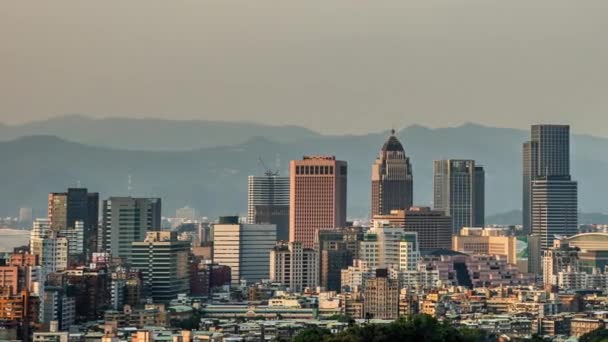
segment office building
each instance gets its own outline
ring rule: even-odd
[[[389,223],[375,220],[373,227],[366,232],[363,240],[360,244],[359,256],[366,266],[371,269],[388,268],[400,271],[412,271],[416,269],[416,265],[420,256],[418,241],[416,232],[409,232],[397,227],[391,227]]]
[[[32,237],[30,240],[30,253],[34,255],[39,260],[42,270],[45,274],[62,271],[66,269],[68,265],[68,242],[67,238],[58,236],[58,232],[52,231],[45,236],[41,237]]]
[[[101,249],[106,252],[108,252],[114,257],[119,257],[128,262],[131,255],[132,243],[138,241],[143,241],[146,237],[147,232],[160,230],[161,224],[161,200],[157,198],[110,197],[109,199],[103,201]]]
[[[567,125],[533,125],[531,128],[531,140],[523,143],[523,186],[522,215],[524,232],[528,233],[532,232],[532,187],[531,182],[537,178],[543,178],[562,177],[569,180],[570,176],[570,127]]]
[[[248,178],[248,191],[247,224],[273,224],[277,226],[277,239],[281,241],[285,241],[289,240],[289,196],[290,194],[289,177],[281,177],[271,172],[267,172],[265,176],[254,176],[250,175]]]
[[[43,241],[50,233],[49,226],[50,228],[50,221],[46,219],[36,219],[34,222],[32,231],[30,232],[29,251],[38,261],[40,264],[43,252]]]
[[[53,286],[46,286],[45,291],[40,300],[40,304],[39,321],[44,324],[52,324],[51,322],[56,321],[59,330],[67,331],[75,323],[76,309],[75,298],[64,287],[52,285]]]
[[[173,232],[164,232],[155,231],[147,233],[144,241],[138,241],[132,242],[131,261],[131,266],[141,272],[142,278],[142,287],[143,295],[147,298],[152,298],[156,301],[165,302],[177,298],[178,294],[187,294],[189,290],[189,255],[190,245],[188,241],[182,241],[177,239],[177,233]]]
[[[569,125],[534,125],[532,128],[531,141],[524,143],[523,196],[523,217],[524,231],[529,232],[538,239],[538,248],[534,250],[529,250],[529,258],[534,260],[534,264],[529,261],[529,270],[539,275],[541,271],[541,260],[543,251],[553,246],[553,242],[556,236],[571,236],[578,233],[578,183],[572,180],[570,173],[569,138]]]
[[[456,251],[468,254],[497,255],[506,257],[507,261],[511,264],[517,264],[517,237],[510,234],[509,230],[498,228],[475,228],[465,227],[460,230],[459,235],[454,235],[452,249]]]
[[[395,279],[389,279],[387,269],[378,269],[375,276],[365,280],[364,303],[365,317],[368,317],[376,319],[394,319],[398,318],[399,306],[399,282]]]
[[[270,260],[270,250],[274,248],[276,244],[276,225],[242,224],[238,222],[238,217],[221,217],[219,223],[213,226],[213,261],[218,264],[230,267],[231,271],[231,280],[233,285],[239,285],[242,279],[250,284],[269,278]]]
[[[270,281],[280,283],[284,285],[290,290],[296,292],[300,292],[307,288],[313,289],[318,285],[318,276],[317,272],[318,268],[317,257],[314,249],[304,248],[301,242],[279,242],[270,252]]]
[[[447,249],[451,249],[452,227],[452,220],[450,216],[445,215],[443,211],[433,210],[427,207],[413,207],[406,211],[402,210],[393,210],[389,215],[378,215],[374,216],[374,221],[382,221],[392,227],[404,228],[407,232],[416,232],[418,237],[419,245],[419,250]]]
[[[306,156],[301,160],[291,160],[290,165],[290,236],[289,241],[298,241],[303,243],[305,248],[313,248],[318,230],[342,227],[346,226],[347,165],[345,161],[338,161],[332,156]]]
[[[395,135],[395,131],[391,130],[391,135],[382,147],[377,158],[372,166],[372,173],[371,177],[372,189],[371,211],[372,216],[388,214],[393,210],[408,210],[413,204],[413,183],[412,168],[409,159],[406,155],[402,145]]]
[[[98,244],[99,208],[99,193],[89,193],[86,188],[69,188],[67,192],[53,193],[49,194],[48,203],[48,217],[50,221],[50,229],[55,231],[75,229],[75,223],[80,220],[83,224],[83,239],[86,243],[83,248],[84,256],[88,258],[92,253],[97,251]]]
[[[434,209],[443,211],[447,215],[452,217],[452,232],[456,233],[463,227],[480,227],[484,226],[483,214],[485,211],[484,196],[483,192],[485,175],[482,166],[476,166],[475,161],[471,160],[436,160],[434,163],[434,176],[433,180],[434,198]]]
[[[319,285],[327,291],[335,291],[339,292],[341,289],[341,270],[352,265],[354,257],[358,255],[359,243],[363,238],[363,230],[358,228],[349,228],[345,229],[333,229],[319,230],[315,249],[319,258]]]
[[[577,183],[569,179],[569,177],[556,176],[538,177],[531,181],[532,207],[531,205],[532,233],[539,236],[541,249],[545,250],[551,247],[556,236],[571,236],[578,233]]]
[[[81,256],[83,255],[85,246],[84,233],[84,223],[81,221],[76,221],[73,228],[69,229],[63,229],[58,232],[58,236],[65,237],[68,242],[68,252],[69,260],[70,264],[74,264],[77,261],[82,261]]]

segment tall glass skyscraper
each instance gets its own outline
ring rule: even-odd
[[[531,233],[534,238],[534,246],[530,246],[529,253],[541,253],[552,246],[556,236],[570,236],[578,233],[578,220],[577,183],[571,179],[570,170],[570,127],[566,125],[533,125],[531,131],[531,140],[523,144],[523,190],[522,199],[523,225],[525,233]],[[530,271],[538,274],[540,270],[540,255],[530,255],[529,266]]]
[[[533,125],[531,128],[531,140],[523,143],[523,184],[522,215],[524,231],[528,233],[531,232],[532,222],[531,213],[532,207],[531,198],[532,192],[531,185],[533,180],[539,178],[555,178],[570,179],[570,127],[567,125]]]
[[[452,217],[452,232],[456,233],[463,227],[484,227],[485,202],[484,185],[485,179],[485,175],[483,167],[475,165],[475,160],[436,160],[434,163],[434,177],[433,181],[434,193],[434,209],[443,211],[447,215]]]

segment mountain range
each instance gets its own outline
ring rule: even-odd
[[[244,214],[246,209],[246,184],[248,174],[263,174],[258,158],[287,175],[288,160],[300,158],[306,154],[331,154],[349,163],[348,196],[349,217],[365,217],[369,212],[370,166],[388,135],[388,131],[363,135],[324,135],[297,126],[271,126],[249,123],[159,120],[155,119],[93,119],[81,116],[64,116],[56,119],[16,126],[0,125],[0,216],[15,216],[20,206],[32,206],[39,217],[45,214],[46,193],[80,185],[101,193],[102,199],[111,195],[155,196],[163,198],[164,214],[169,215],[177,208],[190,204],[206,216]],[[415,204],[430,205],[432,201],[432,161],[436,159],[474,159],[486,169],[486,212],[488,216],[517,209],[521,207],[521,144],[528,139],[529,132],[523,130],[466,124],[458,127],[432,129],[415,125],[404,128],[397,133],[413,165]],[[583,135],[572,135],[572,171],[574,179],[579,181],[579,206],[582,211],[606,212],[603,196],[608,190],[604,175],[608,173],[608,139]]]

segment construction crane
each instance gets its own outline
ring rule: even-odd
[[[261,165],[264,170],[264,174],[269,177],[278,176],[279,174],[279,169],[274,170],[266,166],[261,156],[258,159],[259,164]]]

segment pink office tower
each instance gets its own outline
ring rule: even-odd
[[[303,160],[291,160],[290,165],[290,225],[289,240],[302,242],[305,248],[313,248],[318,231],[322,229],[328,229],[346,226],[347,165],[346,161],[338,161],[332,156],[304,156]]]

